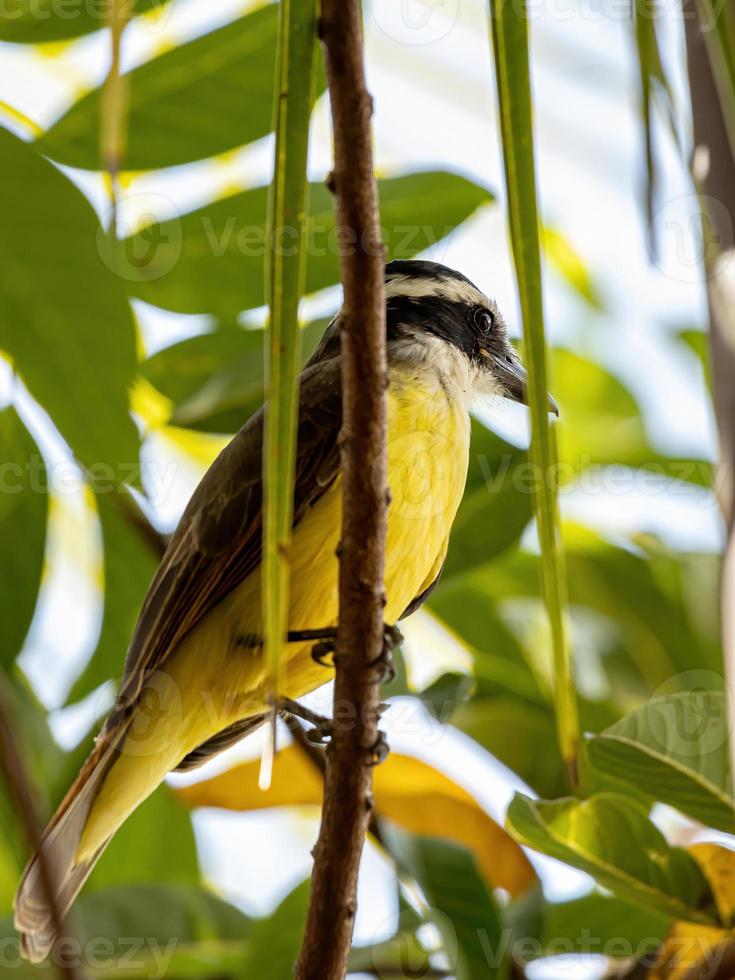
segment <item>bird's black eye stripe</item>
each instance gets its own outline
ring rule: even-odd
[[[484,335],[489,336],[492,332],[494,324],[494,316],[492,312],[483,307],[476,307],[473,314],[474,322],[479,332]]]

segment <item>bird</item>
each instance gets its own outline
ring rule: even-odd
[[[262,457],[264,414],[263,407],[251,417],[211,465],[194,492],[169,543],[145,599],[129,646],[119,693],[91,753],[44,832],[41,845],[56,883],[56,911],[64,916],[114,833],[170,772],[194,769],[256,729],[269,715],[269,677],[261,639]],[[470,408],[479,396],[498,396],[526,403],[527,379],[497,305],[460,272],[427,260],[397,260],[385,265],[388,384],[387,397],[387,454],[389,495],[385,560],[386,622],[390,627],[419,608],[437,584],[444,564],[452,525],[464,492],[470,453]],[[309,633],[335,626],[338,618],[338,552],[342,510],[339,441],[342,413],[340,335],[344,314],[338,312],[300,375],[288,618],[289,642],[284,645],[281,686],[284,697],[295,700],[325,683],[331,676],[313,651]],[[45,958],[55,942],[55,910],[49,905],[39,858],[34,854],[24,872],[14,901],[15,919],[23,955],[35,963]]]

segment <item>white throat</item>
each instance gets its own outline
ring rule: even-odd
[[[490,373],[477,367],[454,345],[426,332],[404,328],[404,335],[399,339],[391,342],[389,346],[389,362],[399,363],[413,369],[414,375],[420,376],[423,384],[434,384],[445,392],[450,402],[469,411],[471,405],[479,396],[501,394],[501,388],[494,381]]]

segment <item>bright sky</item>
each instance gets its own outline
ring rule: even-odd
[[[693,224],[694,200],[668,135],[660,129],[658,142],[664,177],[658,203],[661,258],[657,267],[648,264],[641,204],[642,158],[633,29],[619,0],[533,0],[532,33],[540,194],[545,221],[564,233],[591,268],[608,312],[595,315],[551,274],[546,281],[547,326],[551,339],[597,358],[629,385],[643,406],[652,441],[662,450],[714,457],[714,427],[694,358],[667,338],[673,328],[703,325],[706,308]],[[369,80],[376,104],[375,139],[378,168],[384,174],[437,167],[459,170],[502,195],[502,177],[484,0],[369,0],[366,17]],[[66,494],[55,503],[51,550],[54,567],[22,662],[48,706],[56,706],[92,648],[98,592],[94,577],[98,556],[83,532],[91,525],[80,494]],[[202,813],[195,818],[204,867],[215,885],[249,911],[263,913],[308,871],[316,824],[313,818]],[[677,547],[717,549],[722,533],[712,495],[577,494],[564,495],[563,511],[611,534],[652,529]],[[100,81],[107,64],[107,39],[95,36],[79,40],[55,59],[10,45],[2,45],[0,96],[41,124],[49,124],[72,99]],[[135,178],[124,190],[122,227],[132,227],[143,212],[153,209],[162,217],[238,187],[266,182],[273,148],[269,139],[218,160]],[[456,731],[435,731],[424,716],[413,717],[409,726],[397,707],[387,714],[391,744],[453,771],[491,812],[500,818],[517,782]],[[501,207],[488,207],[429,254],[461,270],[498,301],[517,334],[520,323]],[[124,64],[132,65],[173,44],[214,27],[254,4],[225,0],[175,0],[156,16],[133,22],[125,41]],[[384,931],[395,910],[390,875],[373,850],[365,859],[356,936],[365,941]],[[437,638],[428,617],[416,617],[406,628],[414,669],[438,670],[438,659],[463,667],[464,652]],[[136,304],[150,351],[202,328],[202,318],[162,314]],[[62,462],[65,452],[44,418],[20,391],[14,395],[49,459]],[[310,166],[312,179],[322,179],[329,166],[328,118],[323,100],[316,112]],[[161,505],[159,516],[167,525],[174,521],[202,470],[188,464]],[[585,879],[544,860],[542,873],[556,897],[577,894]],[[487,410],[497,426],[516,439],[526,439],[524,409],[492,406]],[[680,65],[681,26],[673,22],[665,54],[677,95],[685,107]],[[58,736],[68,742],[83,731],[88,706],[55,715]],[[101,210],[106,206],[101,181],[87,174],[73,174]],[[331,311],[338,296],[334,290],[306,304],[306,313]],[[151,440],[146,453],[164,464],[173,451],[160,440]],[[0,369],[0,402],[11,396],[8,372]],[[235,754],[252,756],[259,748],[252,738]]]

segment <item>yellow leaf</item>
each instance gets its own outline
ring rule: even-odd
[[[735,919],[735,852],[723,846],[711,843],[698,843],[687,848],[700,866],[712,889],[716,902],[718,913],[723,924],[730,925]]]
[[[443,837],[468,848],[473,853],[479,869],[491,886],[503,888],[514,898],[537,883],[536,873],[521,847],[488,815],[471,795],[442,773],[418,759],[393,753],[387,761],[375,770],[373,790],[377,815],[389,818],[409,830],[422,835]],[[275,762],[271,787],[266,792],[258,788],[259,759],[246,762],[208,780],[177,790],[179,796],[188,807],[216,807],[240,811],[286,806],[320,805],[322,800],[322,776],[297,746],[290,745],[279,753]]]
[[[735,968],[727,970],[726,963],[732,963],[734,934],[730,929],[701,926],[686,922],[677,922],[672,927],[661,948],[657,964],[649,971],[649,980],[702,980],[716,976],[734,976]],[[722,846],[711,843],[699,843],[687,848],[700,866],[712,889],[720,918],[724,923],[731,924],[735,916],[735,852]],[[720,973],[720,968],[725,968],[725,972]]]
[[[714,927],[700,926],[685,922],[676,922],[664,941],[658,955],[656,964],[648,975],[648,980],[704,980],[715,976],[717,965],[721,960],[730,936],[727,932]]]

